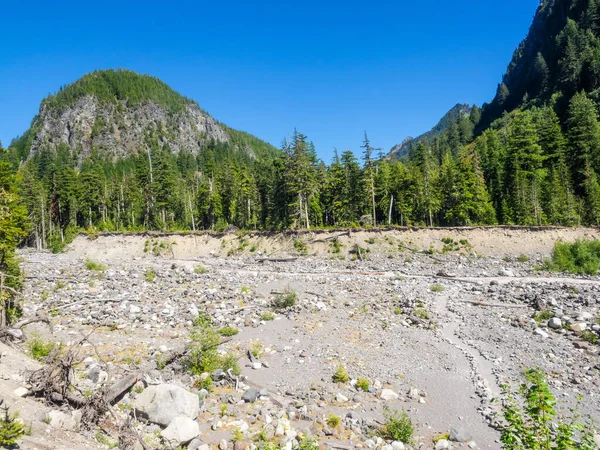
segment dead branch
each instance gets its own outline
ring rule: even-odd
[[[458,300],[459,302],[472,304],[472,305],[488,307],[510,308],[528,308],[528,305],[505,304],[495,303],[489,303],[481,301],[467,300]]]
[[[256,258],[255,261],[260,263],[269,262],[292,262],[297,260],[299,258]]]
[[[24,334],[22,328],[29,324],[39,322],[43,322],[50,326],[51,326],[50,321],[47,317],[38,316],[34,316],[29,318],[24,319],[12,325],[6,327],[0,328],[0,340],[5,341],[9,341],[17,339],[21,341],[24,337]]]

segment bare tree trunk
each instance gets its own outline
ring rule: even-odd
[[[193,211],[191,197],[191,193],[190,196],[188,198],[190,212],[191,216],[192,224],[192,228],[194,232],[196,231],[194,215]]]
[[[371,175],[371,188],[372,200],[372,204],[373,226],[377,226],[376,209],[375,196],[374,181],[372,173]]]
[[[389,208],[388,213],[388,226],[392,225],[391,224],[392,209],[393,205],[393,195],[391,195],[390,200]]]

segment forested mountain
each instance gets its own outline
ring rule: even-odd
[[[490,104],[484,105],[482,114],[481,129],[488,127],[493,121],[501,117],[505,110],[509,112],[520,107],[541,106],[552,100],[559,117],[565,120],[569,102],[574,94],[583,90],[595,101],[599,100],[600,76],[600,0],[542,0],[540,4],[528,34],[515,51],[513,57],[501,82],[498,86],[496,96]]]
[[[555,0],[542,2],[528,36],[516,52],[494,101],[482,109],[458,104],[426,137],[412,141],[406,158],[384,158],[376,154],[365,132],[360,159],[347,149],[327,163],[318,159],[311,140],[297,131],[277,149],[248,134],[235,131],[215,121],[194,102],[174,92],[159,80],[125,71],[94,72],[44,100],[30,130],[0,153],[0,158],[11,163],[31,225],[30,242],[59,249],[77,230],[221,230],[231,225],[246,229],[275,229],[365,225],[394,225],[457,226],[478,224],[569,225],[600,224],[600,125],[598,121],[600,74],[600,18],[598,0]]]
[[[465,128],[463,132],[472,137],[473,131],[472,121],[467,120],[474,107],[475,109],[474,114],[479,114],[479,110],[476,106],[472,106],[465,104],[457,104],[447,112],[433,128],[427,132],[415,138],[409,137],[405,138],[401,143],[394,146],[387,155],[388,158],[401,158],[406,157],[418,142],[426,140],[429,141],[443,134],[450,127],[458,124],[459,128]]]

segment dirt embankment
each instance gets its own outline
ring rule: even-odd
[[[346,253],[357,246],[366,247],[365,243],[375,240],[371,250],[391,254],[400,250],[413,249],[420,251],[432,249],[442,251],[449,238],[464,251],[481,255],[499,257],[515,255],[538,256],[549,255],[556,240],[571,241],[583,238],[600,239],[600,230],[595,228],[523,227],[470,227],[466,228],[409,228],[385,230],[333,231],[307,231],[282,233],[252,232],[185,234],[154,233],[132,234],[102,234],[94,239],[80,234],[71,245],[70,252],[75,256],[88,256],[92,258],[129,258],[154,253],[181,259],[192,257],[225,256],[246,252],[262,255],[281,255],[303,253],[314,256],[326,256],[334,252],[334,240]]]

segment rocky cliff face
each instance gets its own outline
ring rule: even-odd
[[[145,136],[152,131],[157,132],[162,143],[167,143],[173,152],[187,151],[197,155],[205,141],[212,139],[221,142],[227,142],[231,139],[216,120],[204,112],[194,103],[187,104],[181,112],[170,112],[153,101],[136,105],[128,105],[127,101],[102,102],[92,95],[87,95],[77,100],[73,105],[57,109],[42,104],[38,117],[34,121],[33,127],[39,129],[32,143],[30,156],[46,147],[53,148],[62,143],[67,145],[72,151],[77,153],[80,159],[90,155],[93,149],[102,150],[118,158],[137,150],[142,151],[146,149]]]

